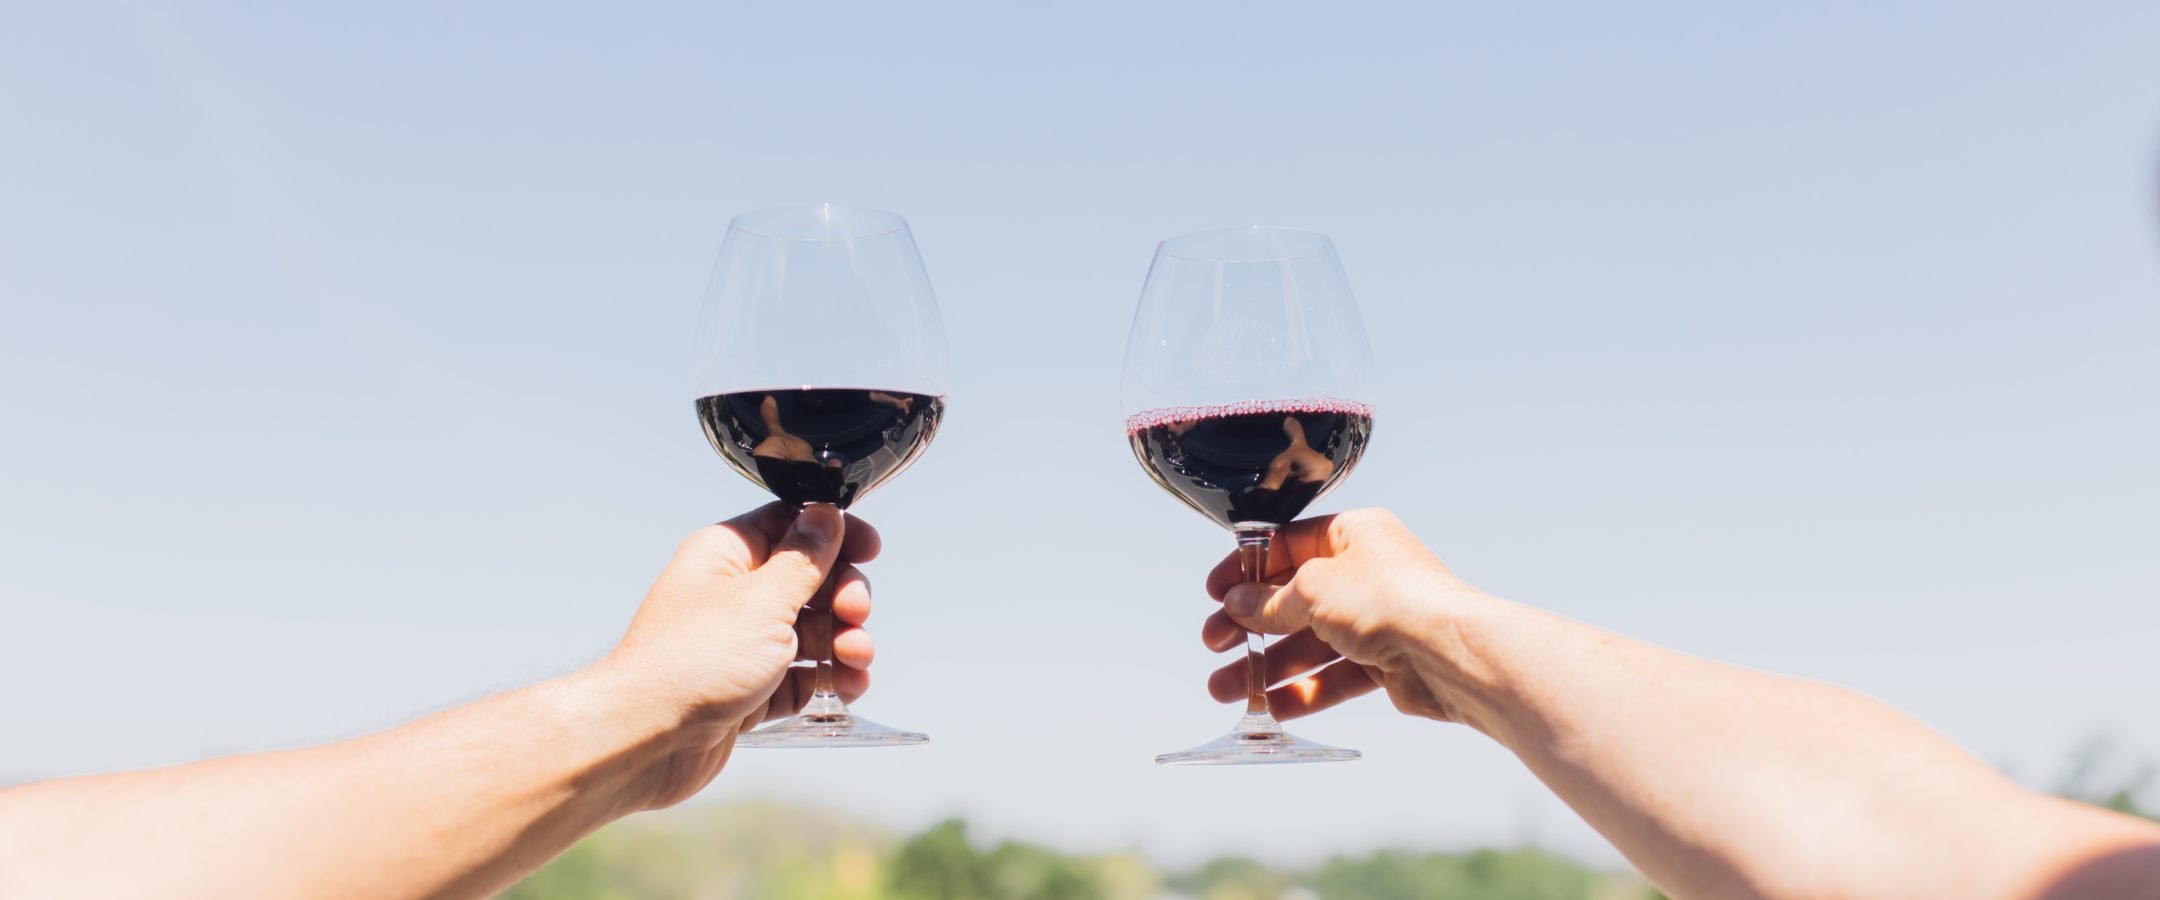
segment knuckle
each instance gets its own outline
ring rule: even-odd
[[[1367,610],[1354,617],[1351,623],[1351,632],[1362,642],[1368,643],[1376,641],[1390,631],[1390,627],[1383,617]]]
[[[1296,588],[1290,587],[1268,588],[1264,600],[1253,618],[1270,621],[1282,620],[1287,621],[1306,613],[1309,605],[1304,594]]]
[[[1318,558],[1307,561],[1298,568],[1293,580],[1300,585],[1309,586],[1323,585],[1333,580],[1336,574],[1336,560],[1332,558]]]
[[[1422,716],[1426,714],[1423,706],[1397,691],[1391,690],[1386,693],[1391,703],[1397,711],[1407,715]]]
[[[799,548],[785,547],[767,560],[760,570],[772,572],[775,576],[792,581],[804,581],[814,585],[823,580],[817,560]]]
[[[1320,611],[1314,618],[1314,630],[1324,641],[1349,655],[1354,654],[1362,656],[1379,641],[1389,630],[1383,619],[1367,610],[1354,610],[1333,607]]]
[[[695,530],[683,538],[678,544],[677,556],[699,556],[708,555],[719,550],[732,535],[722,525],[708,525]]]
[[[1343,588],[1344,574],[1332,560],[1312,560],[1302,566],[1291,582],[1292,588],[1306,598],[1309,603],[1316,606],[1327,605]]]
[[[1339,515],[1336,522],[1345,532],[1354,531],[1370,531],[1401,530],[1402,525],[1398,517],[1389,509],[1382,507],[1368,507],[1350,511]]]

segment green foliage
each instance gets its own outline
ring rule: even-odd
[[[1535,848],[1448,853],[1392,850],[1331,858],[1309,870],[1282,868],[1244,857],[1221,857],[1189,870],[1161,873],[1135,855],[1074,856],[1037,844],[1006,840],[984,848],[970,840],[965,822],[949,819],[903,839],[841,815],[768,804],[743,804],[637,817],[598,832],[502,895],[510,900],[641,900],[651,898],[826,900],[1271,900],[1315,897],[1336,900],[1661,900],[1663,896],[1631,873],[1602,872]],[[2066,797],[2135,815],[2160,819],[2160,802],[2151,799],[2160,768],[2126,764],[2110,742],[2092,741],[2074,757],[2056,791]]]
[[[1169,897],[1197,900],[1274,900],[1309,897],[1349,900],[1484,898],[1492,900],[1641,900],[1644,885],[1632,875],[1594,871],[1563,857],[1532,849],[1474,851],[1465,854],[1386,851],[1355,857],[1335,857],[1310,870],[1286,869],[1247,858],[1222,857],[1188,870],[1162,874],[1133,854],[1074,856],[1041,845],[1009,840],[982,847],[970,839],[965,822],[948,819],[901,840],[841,816],[772,805],[737,805],[627,820],[600,831],[504,894],[510,900],[624,900],[632,898],[780,898],[784,900],[1152,900]]]
[[[1090,900],[1105,896],[1103,887],[1085,862],[1070,859],[1048,848],[1005,841],[988,855],[985,869],[987,890],[984,896],[990,900],[1027,898],[1031,900]]]
[[[1172,887],[1204,900],[1273,900],[1287,892],[1294,882],[1286,874],[1275,871],[1256,861],[1240,857],[1223,857],[1211,861],[1192,871],[1174,875],[1168,880]]]
[[[958,820],[947,820],[921,833],[903,844],[891,869],[887,884],[893,893],[902,897],[945,898],[971,898],[984,896],[988,889],[973,848],[967,839],[965,824]]]
[[[2106,738],[2094,738],[2086,741],[2073,755],[2070,766],[2059,781],[2056,793],[2063,797],[2160,822],[2160,802],[2144,800],[2160,777],[2160,769],[2149,763],[2138,765],[2125,763],[2116,745]]]
[[[614,873],[602,853],[591,841],[577,845],[548,864],[542,877],[538,875],[520,882],[501,896],[516,900],[587,900],[625,895],[611,885]]]
[[[769,804],[741,804],[635,817],[597,832],[502,895],[509,900],[643,900],[647,898],[826,900],[1279,900],[1314,897],[1329,900],[1659,900],[1665,897],[1632,873],[1595,871],[1567,858],[1532,848],[1445,853],[1392,850],[1330,858],[1311,870],[1288,869],[1241,857],[1221,857],[1191,869],[1162,874],[1136,855],[1074,856],[1037,844],[1006,840],[984,849],[970,840],[965,822],[948,819],[902,840],[843,815]],[[2129,764],[2106,739],[2083,745],[2058,782],[2057,794],[2122,812],[2160,820],[2160,767]]]
[[[1550,900],[1554,898],[1591,898],[1606,878],[1568,859],[1533,849],[1486,850],[1466,854],[1381,852],[1362,857],[1331,859],[1312,876],[1312,887],[1323,897],[1344,900],[1528,900]]]
[[[636,817],[602,829],[500,896],[513,900],[602,900],[691,897],[724,900],[777,897],[807,900],[879,900],[880,863],[893,847],[889,835],[843,816],[766,804],[746,804]]]
[[[1092,860],[1069,857],[1038,845],[1007,841],[986,852],[978,851],[968,839],[964,822],[949,819],[903,842],[888,871],[887,885],[893,897],[926,900],[1091,900],[1111,896]]]

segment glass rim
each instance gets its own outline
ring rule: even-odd
[[[1161,240],[1157,246],[1157,254],[1188,261],[1208,263],[1243,263],[1272,262],[1296,259],[1328,251],[1332,246],[1332,240],[1324,233],[1292,226],[1253,225],[1240,227],[1205,229],[1184,233]],[[1209,240],[1259,235],[1271,235],[1291,237],[1306,242],[1302,247],[1271,253],[1262,249],[1251,253],[1207,253],[1192,249],[1193,245]]]
[[[763,208],[739,214],[730,221],[728,230],[771,240],[832,242],[867,239],[906,231],[908,227],[905,217],[887,211],[828,203],[810,205]],[[859,225],[834,227],[836,213],[843,219],[857,221]]]

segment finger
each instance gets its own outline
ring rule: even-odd
[[[767,722],[799,713],[815,691],[816,667],[803,666],[789,669],[780,685],[769,699],[762,719]],[[852,702],[860,698],[869,688],[869,676],[867,672],[837,665],[833,671],[834,688],[844,702]]]
[[[1344,661],[1326,667],[1313,674],[1268,692],[1270,710],[1278,719],[1287,720],[1305,716],[1340,704],[1378,689],[1379,684],[1364,666]]]
[[[835,666],[833,673],[834,688],[844,702],[853,702],[860,699],[868,690],[871,678],[867,671],[844,666]]]
[[[832,609],[840,622],[852,625],[861,625],[866,622],[871,610],[871,593],[868,579],[859,570],[844,564],[835,578],[836,584],[832,599]]]
[[[1282,527],[1271,541],[1265,565],[1265,577],[1272,578],[1291,571],[1313,559],[1332,555],[1329,538],[1330,528],[1335,516],[1329,515],[1294,521]],[[1240,553],[1233,551],[1211,570],[1206,581],[1207,592],[1215,599],[1221,600],[1230,588],[1247,580],[1242,568]]]
[[[1207,616],[1203,623],[1202,636],[1203,643],[1212,651],[1223,652],[1242,645],[1245,640],[1246,630],[1237,624],[1224,612],[1219,609]]]
[[[1329,665],[1342,656],[1307,629],[1282,639],[1264,651],[1263,660],[1265,683],[1271,687]],[[1220,668],[1210,675],[1208,685],[1211,696],[1223,703],[1246,697],[1249,656],[1241,656],[1231,663]]]
[[[762,564],[774,545],[783,539],[799,512],[793,505],[775,501],[720,523],[719,527],[732,531],[748,553],[751,566]],[[879,555],[882,545],[881,535],[874,527],[852,514],[846,514],[841,557],[851,562],[862,563],[870,561]]]
[[[868,632],[860,628],[847,628],[836,633],[833,639],[833,648],[834,660],[842,666],[865,671],[871,664],[874,658],[874,644]]]
[[[1301,589],[1301,580],[1293,578],[1289,584],[1280,587],[1262,584],[1243,584],[1235,586],[1225,595],[1223,610],[1233,622],[1247,629],[1267,634],[1292,634],[1309,627],[1314,603]]]
[[[850,513],[845,515],[844,537],[840,555],[841,559],[857,564],[866,563],[876,558],[882,550],[882,539],[877,529]]]
[[[698,570],[726,575],[736,575],[748,572],[765,562],[773,544],[792,519],[793,509],[776,501],[723,522],[702,528],[688,536],[677,549],[675,564],[688,564]]]
[[[1206,577],[1206,591],[1211,598],[1220,602],[1230,588],[1248,580],[1242,569],[1242,553],[1233,551],[1212,568]]]
[[[776,501],[761,506],[720,523],[720,527],[735,532],[751,551],[751,565],[760,565],[766,560],[773,546],[782,538],[798,511],[791,505]]]
[[[810,504],[797,515],[764,563],[751,574],[753,592],[787,621],[793,622],[800,608],[817,593],[836,563],[842,541],[843,516],[829,504]]]
[[[779,685],[768,699],[760,721],[767,721],[792,715],[806,704],[814,689],[815,668],[810,667],[795,667],[787,669]]]
[[[796,661],[818,661],[824,659],[829,651],[826,641],[828,614],[818,610],[806,610],[793,625],[796,635]],[[838,626],[834,626],[833,634],[837,634]]]
[[[1204,644],[1216,652],[1222,652],[1243,644],[1246,630],[1219,609],[1203,620],[1202,639]],[[1291,573],[1283,573],[1270,580],[1270,584],[1276,586],[1287,584],[1291,577]]]
[[[824,635],[831,634],[836,642],[840,634],[859,626],[868,618],[870,599],[867,579],[856,569],[843,565],[839,571],[824,583],[808,602],[806,610],[797,616],[794,626],[797,636],[797,660],[820,660],[828,650]]]

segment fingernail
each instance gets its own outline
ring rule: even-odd
[[[1225,597],[1224,604],[1226,611],[1233,616],[1248,616],[1256,612],[1260,607],[1264,598],[1261,587],[1253,584],[1240,584],[1231,588]]]
[[[805,506],[794,523],[796,530],[805,537],[817,543],[829,542],[835,535],[837,523],[837,513],[830,507],[821,505]]]

